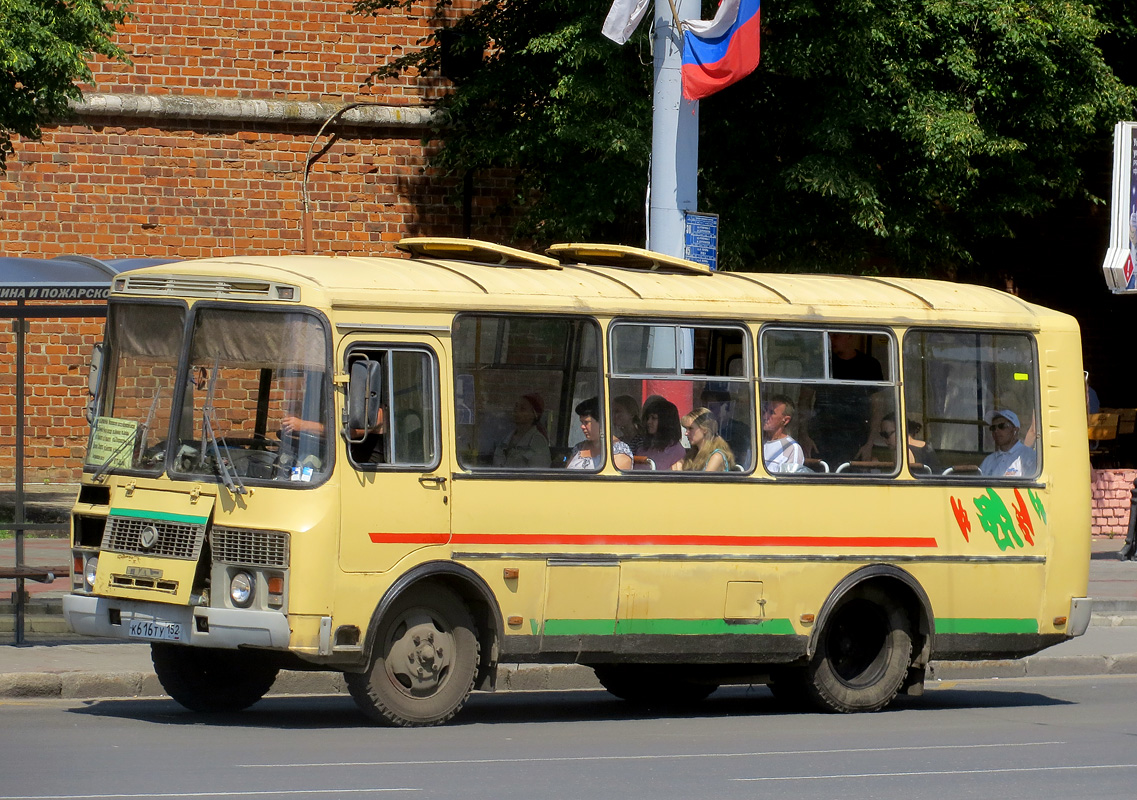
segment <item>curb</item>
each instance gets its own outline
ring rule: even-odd
[[[49,699],[89,699],[166,697],[165,693],[153,672],[24,672],[0,674],[0,698]],[[942,661],[929,664],[928,681],[1057,677],[1081,677],[1097,675],[1137,675],[1137,654],[1031,657],[1018,660],[964,661]],[[602,690],[591,669],[580,665],[503,665],[499,668],[497,691],[502,692],[533,691]],[[342,673],[295,671],[284,670],[280,673],[268,695],[347,695],[347,690]]]
[[[65,672],[25,672],[0,674],[0,698],[69,699],[129,698],[167,697],[156,676],[153,672],[125,672],[113,673],[69,671]],[[545,691],[602,689],[591,668],[578,665],[501,665],[498,672],[497,691]],[[331,695],[348,693],[342,673],[281,670],[268,695]]]

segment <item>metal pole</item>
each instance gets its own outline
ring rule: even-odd
[[[22,298],[17,303],[17,317],[14,321],[16,337],[15,438],[15,503],[13,523],[15,539],[15,565],[17,569],[24,566],[24,531],[21,525],[26,522],[24,511],[24,447],[25,425],[25,353],[27,321],[22,313],[25,302]],[[25,580],[21,577],[16,577],[15,642],[17,646],[24,645]]]
[[[681,68],[682,50],[682,33],[676,27],[671,6],[657,0],[654,11],[654,60],[653,133],[649,203],[648,249],[678,257],[684,257],[685,212],[697,210],[698,127],[698,103],[685,100],[682,96]],[[696,0],[678,0],[678,16],[682,19],[700,18],[702,5]]]

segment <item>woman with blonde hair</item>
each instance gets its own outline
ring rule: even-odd
[[[682,418],[681,423],[686,431],[689,445],[686,458],[672,465],[672,470],[701,471],[728,471],[734,466],[734,457],[729,445],[718,433],[718,422],[713,412],[706,408],[696,408]]]

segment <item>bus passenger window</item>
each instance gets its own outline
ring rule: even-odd
[[[629,469],[684,469],[701,471],[701,465],[712,464],[749,472],[753,463],[754,422],[751,369],[752,359],[747,332],[739,326],[614,322],[610,340],[610,389],[613,438],[629,445],[635,457]],[[677,424],[684,415],[700,421],[695,443],[690,440],[690,431]],[[711,459],[715,449],[723,455]]]
[[[1040,441],[1038,373],[1033,339],[1027,334],[925,330],[910,330],[904,341],[905,396],[909,443],[914,438],[935,452],[937,464],[911,470],[917,478],[926,478],[947,475],[958,477],[1032,479],[1038,476]]]
[[[566,466],[576,445],[584,441],[576,406],[598,395],[600,386],[599,329],[593,319],[523,315],[464,314],[456,320],[452,334],[455,367],[456,405],[462,412],[456,416],[457,454],[461,467],[476,471],[545,471]],[[602,453],[585,468],[599,470],[605,461]]]
[[[772,413],[763,419],[764,455],[768,473],[785,473],[849,475],[893,475],[899,471],[897,443],[881,438],[882,419],[898,407],[895,345],[890,333],[883,331],[765,327],[762,333],[761,394],[764,409]],[[800,467],[794,443],[801,448]]]

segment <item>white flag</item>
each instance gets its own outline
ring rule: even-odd
[[[602,28],[603,35],[621,45],[625,43],[631,36],[651,5],[651,0],[614,0]]]
[[[683,21],[683,27],[703,39],[711,39],[723,36],[735,22],[738,16],[741,3],[740,0],[722,0],[712,20],[692,19]]]

